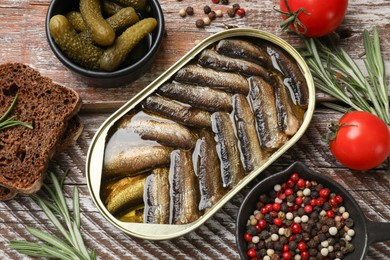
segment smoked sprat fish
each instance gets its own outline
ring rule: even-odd
[[[140,204],[143,202],[143,197],[146,178],[147,174],[142,174],[144,175],[140,175],[132,177],[126,177],[119,180],[110,187],[105,203],[107,209],[110,213],[115,214],[122,210],[127,208],[131,208]]]
[[[255,117],[245,96],[238,94],[233,96],[234,102],[234,115],[236,127],[236,130],[243,159],[243,165],[246,172],[250,172],[263,163],[267,157],[267,153],[262,150],[257,134],[255,123]]]
[[[294,103],[301,106],[306,107],[308,104],[308,88],[307,83],[298,65],[294,59],[286,55],[282,50],[278,48],[273,46],[267,45],[266,48],[267,52],[270,56],[274,64],[279,71],[285,76],[284,80],[284,84],[289,88],[289,90],[292,94]]]
[[[212,115],[213,121],[213,125],[212,129],[216,136],[217,140],[217,148],[218,154],[220,158],[222,182],[224,187],[232,187],[236,185],[245,175],[243,167],[241,161],[241,157],[240,152],[238,146],[238,142],[235,133],[232,120],[229,113],[223,112],[216,112]]]
[[[195,172],[197,176],[199,181],[200,195],[199,210],[201,211],[210,209],[214,204],[220,200],[227,190],[223,188],[222,180],[221,175],[220,163],[216,148],[216,142],[214,138],[214,133],[208,130],[203,129],[199,133],[199,137],[193,156],[194,160]]]
[[[121,151],[117,153],[112,153],[106,152],[105,155],[103,167],[103,171],[106,177],[132,176],[152,169],[158,167],[169,165],[170,161],[170,155],[173,149],[169,147],[158,145],[154,146],[140,146],[130,147]]]
[[[182,150],[176,150],[172,152],[171,166],[169,175],[171,200],[170,209],[170,224],[185,224],[190,223],[196,220],[201,216],[198,207],[200,198],[199,193],[198,181],[194,171],[191,152]]]
[[[243,59],[249,61],[253,62],[265,67],[269,68],[272,64],[269,56],[266,51],[259,46],[246,40],[240,39],[224,39],[219,41],[216,47],[216,51],[219,53],[230,57]]]
[[[175,82],[169,83],[163,85],[158,89],[158,93],[163,96],[174,99],[198,108],[213,112],[222,110],[223,111],[232,111],[232,103],[231,94],[223,91],[209,88],[210,87],[192,85]]]
[[[222,55],[215,51],[211,49],[205,49],[201,54],[198,60],[198,62],[201,66],[214,69],[215,70],[220,71],[233,72],[250,76],[254,75],[256,76],[260,76],[264,78],[269,78],[269,74],[268,70],[261,66],[255,63],[238,58],[234,58]]]
[[[249,100],[253,110],[256,122],[256,127],[260,142],[261,146],[268,151],[272,151],[277,149],[283,145],[288,139],[286,135],[279,129],[278,120],[278,113],[276,107],[276,103],[274,87],[267,82],[263,79],[258,77],[249,77],[250,89]]]
[[[245,77],[236,73],[228,72],[222,72],[218,71],[208,68],[204,68],[200,66],[196,65],[187,65],[179,70],[175,75],[174,79],[179,82],[197,85],[201,85],[216,89],[218,89],[233,93],[237,93],[246,94],[249,92],[249,87],[247,81]]]
[[[185,125],[203,128],[204,127],[211,127],[210,113],[207,111],[190,107],[176,101],[163,97],[156,95],[152,95],[147,98],[143,103],[143,108],[152,113],[166,117],[174,121],[181,123]]]
[[[144,223],[165,224],[169,224],[170,208],[170,197],[169,174],[169,168],[158,168],[153,170],[151,174],[147,177],[145,182],[144,197]]]
[[[175,122],[164,121],[160,121],[157,119],[135,119],[130,116],[124,116],[119,123],[118,128],[122,128],[135,133],[139,135],[143,139],[156,141],[162,145],[171,146],[176,148],[191,149],[195,146],[196,138],[189,129]]]

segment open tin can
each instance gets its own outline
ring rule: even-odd
[[[88,186],[93,200],[99,210],[107,220],[119,229],[130,235],[144,239],[155,240],[171,239],[185,234],[199,227],[253,179],[284,153],[301,138],[310,123],[315,108],[315,92],[313,80],[308,67],[303,59],[295,49],[282,39],[270,33],[250,28],[236,28],[217,33],[203,40],[160,76],[107,119],[98,130],[91,143],[86,162],[86,174]],[[266,156],[258,163],[248,167],[245,163],[246,157],[242,155],[244,149],[241,145],[246,142],[240,139],[242,135],[239,124],[233,122],[239,118],[241,123],[257,125],[262,123],[254,117],[250,120],[233,112],[224,112],[232,122],[233,133],[236,138],[236,148],[241,154],[230,160],[238,160],[237,164],[241,164],[244,174],[232,184],[232,177],[226,177],[230,172],[223,164],[223,146],[230,146],[233,141],[231,140],[224,144],[220,144],[219,131],[224,128],[224,124],[220,125],[217,116],[220,112],[210,112],[210,132],[216,135],[214,140],[217,144],[218,155],[220,159],[220,164],[210,168],[219,168],[225,173],[221,173],[222,183],[224,190],[220,197],[205,208],[199,209],[198,215],[195,219],[179,223],[172,216],[172,210],[177,206],[172,198],[178,191],[173,192],[171,187],[170,196],[170,224],[139,223],[126,221],[115,213],[107,204],[107,195],[104,195],[106,189],[110,190],[113,185],[107,183],[120,179],[108,169],[110,153],[122,145],[123,139],[115,144],[110,143],[118,129],[118,125],[127,117],[131,117],[136,112],[145,110],[149,113],[147,102],[150,97],[159,96],[162,92],[162,86],[176,81],[181,70],[193,66],[199,67],[198,61],[205,51],[218,49],[221,42],[229,42],[233,40],[243,40],[259,46],[263,44],[269,46],[264,49],[276,75],[288,74],[289,65],[298,68],[304,88],[300,90],[305,93],[298,127],[276,148],[267,149]],[[237,104],[247,99],[252,111],[260,105],[256,103],[256,98],[250,98],[251,94],[244,91],[245,94],[229,94],[233,101],[233,110],[236,110]],[[193,156],[188,160],[194,159],[200,139],[198,133],[202,127],[196,126],[189,126],[190,132],[197,138],[195,147],[188,149]],[[177,160],[179,164],[184,159],[179,157],[172,157],[172,151],[167,168],[170,175],[169,180],[170,186],[176,185],[171,175],[176,166],[172,166],[172,161]],[[293,62],[286,66],[277,63],[280,55],[288,57]],[[290,92],[288,99],[298,106],[300,95]],[[141,196],[147,202],[147,184],[143,183]],[[125,165],[132,164],[136,160],[125,160],[114,165]],[[290,77],[283,76],[282,85],[287,85],[294,76]],[[245,75],[248,86],[254,84],[252,76]],[[239,52],[234,53],[236,59],[247,54]],[[128,171],[119,171],[122,178],[127,177]],[[147,175],[151,167],[147,169],[142,169],[141,174]],[[155,157],[147,155],[144,160],[155,159]],[[270,110],[264,109],[266,117],[269,117]],[[244,100],[238,101],[238,95],[244,95]],[[179,123],[181,127],[189,122],[185,120]],[[190,163],[195,169],[200,162]],[[253,157],[254,153],[250,151],[246,156]],[[274,94],[279,99],[284,93]],[[170,96],[181,97],[180,92]],[[194,170],[195,174],[199,178],[199,171]],[[146,222],[147,215],[143,215],[143,221]],[[168,119],[163,118],[161,122],[165,123]],[[243,73],[235,73],[241,78]],[[158,105],[153,108],[159,109],[162,105]],[[197,85],[202,84],[202,80],[198,81]],[[256,138],[261,139],[259,132]],[[276,109],[284,110],[282,106]],[[200,190],[203,188],[197,188],[193,191]],[[247,69],[246,65],[240,68]],[[226,92],[235,92],[230,89]],[[159,189],[160,196],[163,191]],[[262,142],[261,147],[266,146]],[[183,105],[181,100],[178,104]],[[171,113],[175,114],[174,108]],[[249,140],[248,144],[254,143]],[[210,61],[207,57],[206,63]],[[207,79],[203,81],[207,84]],[[275,100],[270,98],[265,100]],[[122,154],[127,152],[122,150]],[[127,193],[131,193],[131,188]]]

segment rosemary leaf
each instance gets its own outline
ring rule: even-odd
[[[73,216],[72,220],[63,192],[64,177],[59,181],[54,173],[50,172],[49,176],[55,189],[44,183],[41,193],[45,191],[47,199],[39,195],[32,196],[42,209],[49,220],[53,224],[66,240],[65,241],[60,238],[34,228],[26,227],[30,233],[45,243],[36,243],[24,241],[12,240],[8,246],[23,254],[37,257],[58,258],[66,260],[71,259],[88,260],[92,260],[96,259],[96,255],[94,251],[88,251],[83,240],[80,228],[80,213],[79,192],[76,186],[74,187],[72,196]],[[65,224],[61,224],[60,217]],[[67,170],[64,176],[68,174]]]
[[[25,241],[11,240],[9,246],[9,247],[18,251],[19,253],[35,257],[57,258],[64,259],[71,259],[71,256],[62,251],[59,250],[51,246],[43,244],[38,244],[31,242]]]
[[[40,206],[43,210],[45,214],[51,222],[61,233],[67,240],[67,241],[71,242],[70,233],[66,231],[66,230],[60,222],[50,210],[43,200],[36,196],[35,198]]]
[[[386,85],[386,79],[384,62],[381,54],[379,32],[374,28],[372,38],[367,30],[364,31],[364,45],[366,56],[364,63],[368,75],[364,75],[355,61],[350,57],[346,51],[339,47],[335,46],[331,49],[322,44],[319,40],[309,39],[305,39],[305,49],[299,50],[304,56],[312,73],[316,87],[328,94],[333,96],[348,105],[355,110],[367,111],[380,117],[390,127],[388,90],[389,86]]]
[[[80,257],[70,246],[65,243],[60,239],[54,236],[40,230],[30,227],[26,227],[29,233],[53,246],[53,247],[62,251],[66,253],[67,254],[72,256],[72,258]]]
[[[16,103],[18,94],[16,94],[14,99],[13,101],[7,110],[0,118],[0,130],[3,130],[7,128],[19,125],[26,127],[30,129],[32,129],[34,128],[30,125],[24,122],[16,120],[16,116],[15,115],[5,120],[5,119],[10,113]]]

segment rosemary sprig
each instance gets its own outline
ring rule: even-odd
[[[373,113],[383,120],[390,127],[388,88],[386,84],[386,79],[384,62],[381,53],[380,40],[376,27],[373,32],[373,39],[367,30],[364,31],[364,47],[366,55],[364,62],[368,75],[364,75],[354,60],[342,48],[335,46],[329,48],[321,43],[320,41],[312,38],[305,40],[305,49],[300,51],[305,58],[307,63],[314,77],[316,87],[338,99],[353,109]]]
[[[58,180],[56,176],[50,171],[50,176],[54,189],[45,184],[43,186],[45,191],[50,200],[46,199],[40,195],[33,195],[33,197],[44,212],[47,217],[62,235],[65,239],[65,241],[59,238],[34,228],[27,227],[27,232],[47,243],[38,243],[16,240],[12,240],[9,245],[9,247],[16,250],[20,253],[36,257],[58,258],[66,260],[71,259],[89,260],[96,259],[95,251],[88,251],[84,243],[80,230],[80,216],[79,193],[78,189],[74,186],[72,204],[73,212],[73,216],[72,218],[66,203],[64,194],[62,189],[63,187],[64,180],[69,171],[66,171],[62,179]],[[66,228],[61,224],[60,217],[65,222]]]
[[[17,94],[16,94],[14,99],[10,106],[7,110],[0,118],[0,131],[13,126],[21,125],[30,129],[33,129],[33,127],[27,123],[16,120],[16,116],[14,115],[10,117],[7,119],[5,119],[10,113],[17,101]]]

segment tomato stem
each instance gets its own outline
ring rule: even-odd
[[[306,34],[307,30],[307,27],[300,21],[298,17],[300,13],[303,13],[308,14],[305,10],[305,9],[301,7],[295,12],[293,12],[288,4],[288,0],[284,0],[284,2],[288,12],[284,12],[275,8],[276,7],[272,8],[277,12],[287,17],[280,25],[282,29],[282,31],[286,30],[292,23],[294,27],[294,28],[297,33],[302,35]]]

